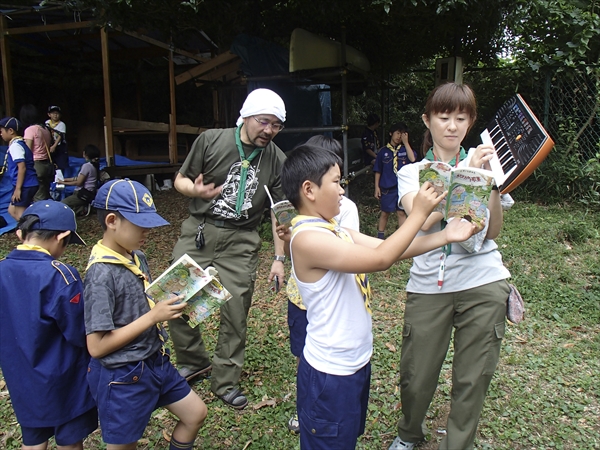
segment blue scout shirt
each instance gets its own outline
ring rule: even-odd
[[[389,189],[397,187],[397,172],[405,165],[409,164],[410,162],[407,155],[407,149],[402,145],[397,150],[397,167],[394,171],[394,150],[390,143],[381,148],[377,154],[377,157],[372,171],[382,174],[380,176],[379,187],[382,189]]]
[[[30,187],[37,186],[38,182],[36,172],[34,166],[33,154],[23,139],[13,139],[7,151],[7,172],[10,178],[12,185],[16,186],[18,174],[18,168],[17,163],[21,162],[25,162],[26,168],[25,178],[22,187]]]
[[[82,281],[76,269],[58,261],[43,251],[15,249],[0,264],[0,366],[4,375],[18,422],[24,427],[51,427],[65,423],[94,408],[95,403],[89,391],[86,375],[89,358],[87,351],[84,324],[84,310]]]
[[[374,159],[372,156],[367,153],[367,149],[372,150],[376,155],[379,148],[379,138],[376,131],[372,130],[367,127],[364,131],[361,140],[365,165],[370,165]]]

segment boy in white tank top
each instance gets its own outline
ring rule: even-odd
[[[469,222],[453,221],[443,230],[424,239],[414,237],[435,206],[442,200],[443,196],[438,197],[430,184],[426,183],[420,190],[412,213],[401,228],[384,241],[364,235],[356,231],[340,228],[332,218],[339,214],[343,190],[339,185],[341,160],[333,153],[311,145],[297,147],[283,164],[281,178],[284,192],[289,201],[298,209],[299,214],[292,223],[292,230],[278,227],[279,237],[289,242],[293,273],[301,296],[307,309],[308,324],[306,342],[298,369],[297,384],[297,407],[301,429],[300,444],[303,449],[326,448],[352,449],[364,430],[369,392],[372,346],[370,290],[365,273],[385,270],[399,259],[409,258],[449,243],[463,241],[479,230]]]

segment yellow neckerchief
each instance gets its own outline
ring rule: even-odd
[[[388,143],[386,147],[390,149],[392,151],[393,155],[393,166],[394,174],[397,174],[398,170],[398,160],[397,156],[398,150],[401,146],[403,144],[401,144],[396,148],[389,143]]]
[[[48,122],[48,124],[52,127],[50,128],[55,128],[60,122],[60,120],[56,122],[53,122],[51,118]]]
[[[47,255],[52,256],[48,250],[44,248],[37,245],[29,244],[27,244],[23,243],[25,244],[21,244],[16,247],[17,250],[32,251],[36,251],[47,254]]]
[[[302,229],[309,228],[322,228],[331,231],[338,237],[348,242],[353,242],[351,238],[344,230],[340,228],[337,222],[333,219],[327,221],[321,218],[303,215],[297,215],[292,221],[292,236]],[[368,277],[365,273],[354,274],[363,298],[364,304],[370,316],[372,313],[370,306],[371,292]]]
[[[144,292],[149,285],[147,277],[140,268],[141,264],[138,256],[134,253],[131,254],[133,259],[131,260],[118,253],[102,244],[102,239],[92,248],[86,271],[95,263],[103,263],[123,265],[144,282]],[[164,351],[164,344],[166,340],[165,332],[161,324],[157,323],[156,325],[159,331],[158,335],[163,345],[163,353]],[[146,297],[151,309],[155,307],[155,302],[146,295]]]

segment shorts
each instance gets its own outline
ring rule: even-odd
[[[192,391],[185,379],[179,374],[170,361],[168,356],[159,352],[142,361],[133,362],[121,367],[109,369],[102,366],[98,360],[91,357],[87,377],[91,392],[97,404],[103,441],[108,444],[126,444],[138,441],[142,437],[153,411],[160,407],[172,404],[186,397]]]
[[[307,311],[300,308],[290,301],[288,301],[288,322],[290,341],[290,345],[291,353],[295,356],[299,358],[302,354],[307,334],[306,329],[308,324],[307,315]]]
[[[28,207],[33,203],[33,199],[35,195],[38,190],[38,185],[34,186],[28,187],[22,187],[21,192],[21,197],[20,201],[16,202],[11,201],[11,205],[21,207]]]
[[[391,213],[403,209],[399,204],[398,192],[397,187],[386,189],[381,189],[380,207],[381,211]]]
[[[48,441],[53,435],[58,446],[66,446],[76,444],[84,439],[98,427],[98,414],[95,407],[73,419],[63,424],[52,427],[25,427],[21,426],[23,445],[28,446],[35,446]]]
[[[369,393],[371,370],[370,362],[353,374],[345,376],[333,375],[321,372],[313,368],[302,355],[298,369],[297,382],[297,409],[300,426],[300,447],[314,449],[354,449],[359,436],[364,433]]]

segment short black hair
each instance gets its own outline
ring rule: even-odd
[[[42,241],[48,241],[53,239],[60,234],[68,230],[59,231],[53,230],[31,229],[35,224],[39,222],[39,217],[35,215],[24,215],[18,220],[17,229],[21,231],[21,238],[24,242],[28,236],[31,237],[36,238]],[[62,239],[62,244],[64,248],[68,245],[70,236]]]
[[[343,161],[344,157],[343,150],[342,146],[338,140],[322,135],[315,135],[308,139],[305,144],[313,145],[319,147],[329,150],[333,152]]]
[[[92,160],[100,157],[100,149],[96,146],[92,144],[89,144],[84,147],[83,152],[90,160]]]
[[[107,230],[106,222],[105,220],[108,215],[112,213],[116,215],[116,216],[121,219],[125,219],[124,218],[118,211],[102,209],[97,209],[97,218],[100,223],[103,232]]]
[[[302,184],[306,181],[314,182],[317,186],[321,186],[323,176],[335,165],[341,167],[342,161],[336,154],[331,151],[324,151],[323,148],[308,144],[304,144],[295,148],[284,162],[281,171],[281,181],[284,194],[294,207],[298,208],[300,204],[300,191]]]
[[[373,113],[370,113],[367,117],[366,122],[369,127],[379,122],[380,124],[381,120],[380,118],[377,114]]]

